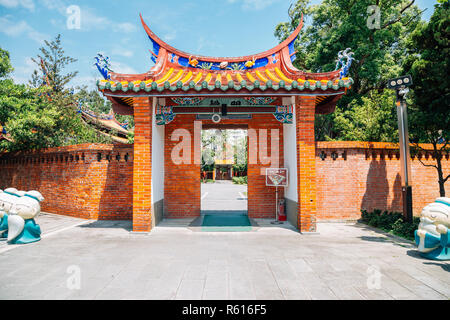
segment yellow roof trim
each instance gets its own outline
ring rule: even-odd
[[[274,75],[267,69],[266,68],[265,72],[270,79],[275,82],[279,83],[282,80],[278,78]]]
[[[169,81],[170,84],[173,84],[179,80],[180,80],[183,75],[184,71],[183,70],[179,70],[181,71],[177,71],[179,72],[171,79]]]
[[[171,85],[176,82],[180,79],[181,79],[182,76],[184,72],[182,69],[170,80],[169,81],[169,82]]]
[[[187,83],[192,77],[192,73],[193,75],[192,71],[189,71],[187,74],[181,81],[183,84],[183,85]]]
[[[208,85],[212,77],[212,73],[208,73],[205,78],[204,81],[208,82],[207,83]]]
[[[292,83],[294,81],[290,79],[283,74],[281,70],[277,67],[275,69],[276,74],[284,81],[288,83]]]
[[[155,81],[158,85],[165,82],[172,74],[174,70],[174,68],[170,68],[165,75],[161,78],[159,80]]]
[[[255,72],[258,78],[264,82],[266,82],[269,80],[263,76],[259,71],[260,70],[256,70]]]
[[[252,83],[256,81],[256,78],[253,77],[251,73],[247,72],[246,75],[247,77]]]
[[[237,73],[236,76],[236,77],[240,83],[241,82],[244,80],[240,73]]]
[[[204,73],[200,72],[196,74],[196,76],[193,81],[194,81],[195,84],[197,84],[200,80],[202,78],[203,74]]]

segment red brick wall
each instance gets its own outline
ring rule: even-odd
[[[39,190],[45,198],[41,205],[44,211],[91,219],[133,219],[133,145],[114,145],[84,144],[43,150],[36,152],[6,154],[0,155],[0,189],[14,187],[20,190]],[[316,168],[317,220],[340,219],[359,219],[361,209],[378,209],[394,211],[401,211],[401,202],[400,161],[395,157],[398,151],[394,145],[382,143],[342,142],[317,142],[315,162]],[[198,215],[200,208],[200,191],[199,166],[184,171],[173,166],[168,167],[166,162],[165,210],[168,217],[182,217],[185,211],[192,216]],[[439,196],[436,169],[422,166],[416,157],[411,160],[412,168],[413,196],[414,215],[419,215],[422,208]],[[265,187],[264,178],[259,174],[262,165],[249,166],[249,215],[253,217],[273,217],[274,189]],[[257,116],[249,123],[248,128],[277,128],[278,124],[267,116]],[[450,162],[447,155],[443,160],[444,174],[450,174]],[[430,156],[427,161],[424,154],[421,160],[430,165],[434,161]],[[165,161],[171,157],[166,145]],[[280,131],[280,150],[282,147],[282,125]],[[319,156],[323,152],[327,155],[323,161]],[[334,161],[331,156],[334,151],[338,156]],[[182,121],[182,117],[177,116],[178,121]],[[169,123],[167,133],[171,132]],[[176,143],[172,141],[169,147]],[[101,160],[97,161],[100,153]]]
[[[151,195],[152,145],[152,108],[151,99],[147,97],[135,97],[133,100],[135,128],[134,149],[134,156],[135,160],[132,173],[133,195],[133,231],[140,232],[146,232],[150,231],[152,226],[151,215],[152,206]]]
[[[266,186],[265,175],[261,175],[261,168],[265,174],[265,168],[274,167],[269,164],[263,164],[259,156],[255,164],[248,163],[248,216],[254,218],[275,218],[275,206],[276,198],[275,187],[270,187]],[[279,145],[279,162],[278,167],[284,167],[283,140],[283,125],[275,119],[273,115],[253,115],[252,120],[248,122],[248,128],[256,130],[258,137],[258,154],[262,151],[259,142],[260,136],[260,129],[267,129],[267,150],[265,154],[270,156],[272,152],[271,144],[272,140],[271,134],[276,132],[272,130],[278,129],[279,137],[278,143]],[[284,197],[283,188],[278,188],[278,198],[280,199]]]
[[[171,137],[174,130],[182,128],[188,131],[191,136],[191,160],[193,163],[194,155],[194,127],[195,115],[177,115],[173,122],[166,125],[165,136],[165,162],[164,211],[165,217],[175,218],[190,217],[200,215],[201,203],[200,164],[183,164],[175,165],[172,161],[171,155],[173,149],[181,140],[172,141]],[[250,217],[259,218],[271,218],[275,216],[274,210],[275,206],[275,188],[265,186],[265,178],[261,173],[261,168],[270,167],[270,165],[262,165],[258,156],[257,163],[248,165],[248,213]],[[243,128],[255,129],[259,137],[259,129],[267,129],[267,139],[269,148],[266,155],[271,156],[270,144],[272,129],[279,129],[280,167],[284,163],[283,152],[283,125],[271,115],[253,115],[253,118],[249,120],[222,120],[219,125],[232,125],[241,124]],[[210,120],[202,120],[202,125],[211,125],[214,123]],[[281,188],[279,191],[279,197],[283,196]]]
[[[0,155],[0,189],[14,187],[20,190],[38,190],[45,198],[41,205],[43,211],[89,219],[131,219],[132,207],[132,187],[133,153],[132,146],[126,145],[83,144],[65,147],[47,149],[34,152],[8,154]],[[97,161],[100,153],[101,160]]]
[[[200,181],[200,164],[194,164],[194,127],[195,115],[177,115],[174,120],[165,126],[165,138],[164,159],[165,163],[164,174],[164,216],[170,218],[179,218],[196,216],[200,215],[201,188]],[[191,164],[174,164],[171,156],[173,148],[182,141],[183,137],[178,140],[172,141],[172,135],[175,129],[183,129],[188,130],[191,148],[190,154],[186,155],[179,153],[180,157],[185,157]]]
[[[361,209],[371,210],[377,209],[402,212],[402,200],[399,155],[396,145],[385,143],[361,142],[317,142],[316,158],[317,178],[317,216],[318,220],[343,219],[359,219]],[[423,166],[416,157],[412,157],[411,164],[413,200],[414,215],[418,216],[424,206],[433,201],[439,196],[438,178],[436,169]],[[450,173],[450,163],[448,156],[442,160],[445,176]],[[426,164],[436,163],[430,155],[427,161],[424,154],[421,160]],[[331,156],[334,151],[339,157],[333,160]],[[323,152],[327,155],[323,161],[319,156]],[[447,183],[447,196],[450,191]]]
[[[316,178],[315,155],[315,147],[314,126],[316,97],[298,96],[296,99],[296,117],[297,157],[297,179],[298,201],[298,217],[297,226],[300,231],[309,232],[316,232]]]

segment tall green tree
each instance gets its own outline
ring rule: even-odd
[[[5,77],[13,71],[13,69],[10,61],[9,52],[5,50],[3,50],[0,46],[0,79]]]
[[[445,175],[442,166],[442,160],[444,153],[450,151],[450,83],[449,79],[450,69],[450,3],[441,0],[442,3],[435,5],[435,10],[428,23],[420,23],[417,28],[410,36],[407,43],[408,57],[404,63],[404,72],[412,75],[413,83],[409,101],[409,130],[412,139],[415,143],[417,151],[424,151],[418,143],[430,143],[433,147],[432,155],[435,160],[435,164],[426,164],[419,158],[423,165],[435,168],[437,172],[440,194],[445,197],[445,183],[450,179],[450,174]]]
[[[65,53],[61,43],[61,36],[59,33],[54,40],[50,41],[45,40],[45,46],[39,48],[40,53],[36,58],[32,58],[32,61],[37,65],[38,69],[33,72],[30,84],[36,88],[45,85],[51,87],[53,91],[58,92],[64,91],[66,89],[66,85],[78,74],[78,71],[64,73],[64,69],[69,65],[77,61],[77,59],[65,55]]]
[[[57,86],[57,91],[52,87],[43,85],[39,87],[33,88],[23,84],[19,85],[14,83],[12,79],[8,78],[12,68],[9,58],[9,53],[2,50],[0,58],[1,71],[4,79],[0,79],[0,122],[10,136],[11,140],[1,140],[0,145],[0,150],[16,151],[21,150],[28,150],[89,142],[99,142],[110,143],[111,139],[100,134],[85,124],[77,113],[76,97],[67,89]],[[57,75],[54,79],[60,79]]]
[[[345,111],[358,106],[370,112],[373,105],[378,103],[376,93],[382,94],[384,90],[386,81],[390,78],[399,76],[402,70],[401,65],[405,50],[405,38],[414,31],[416,25],[420,20],[420,11],[414,4],[414,0],[325,0],[317,5],[310,5],[310,0],[299,0],[289,10],[290,21],[281,23],[276,27],[275,34],[280,40],[285,40],[298,24],[303,12],[306,23],[295,45],[297,52],[297,60],[293,63],[297,68],[312,72],[323,72],[335,70],[336,65],[337,53],[347,48],[351,48],[356,59],[353,63],[349,75],[354,81],[352,88],[338,103],[338,111],[344,111],[341,117],[336,118],[337,113],[317,117],[316,128],[316,136],[321,140],[335,139],[340,140],[344,138],[354,140],[358,139],[358,134],[352,136],[342,130],[346,127],[345,122],[352,122],[353,112],[345,113]],[[370,136],[374,139],[380,140],[393,130],[388,128],[385,132],[380,131],[380,136]],[[388,106],[383,106],[380,110],[383,114]],[[344,123],[336,124],[344,119]],[[390,135],[389,140],[395,138]]]
[[[357,100],[350,102],[347,108],[337,107],[335,112],[334,127],[335,131],[340,132],[340,137],[342,140],[373,141],[398,142],[398,133],[396,117],[396,110],[394,106],[395,100],[395,93],[386,90],[381,93],[375,91],[371,91]],[[323,130],[319,127],[316,131]]]

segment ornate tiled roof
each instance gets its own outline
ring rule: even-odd
[[[155,64],[149,72],[142,74],[121,74],[113,72],[109,69],[108,58],[100,57],[105,62],[102,68],[97,64],[105,79],[97,82],[98,88],[105,93],[125,93],[130,96],[146,93],[150,96],[203,95],[219,94],[246,95],[269,95],[273,94],[289,96],[313,91],[330,94],[341,94],[353,84],[352,79],[339,77],[339,70],[325,73],[309,73],[301,71],[295,68],[292,63],[296,58],[294,44],[303,25],[303,18],[294,32],[284,41],[275,47],[262,53],[248,56],[219,58],[189,54],[173,48],[155,35],[140,16],[142,25],[152,44],[151,57]]]
[[[127,137],[129,132],[126,128],[126,124],[122,124],[119,122],[117,120],[112,109],[108,114],[98,114],[93,112],[85,107],[79,107],[78,111],[81,115],[84,120],[89,123],[93,125],[97,131],[110,137],[115,141],[122,143],[128,143],[128,139]]]

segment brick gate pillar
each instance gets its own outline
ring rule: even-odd
[[[298,203],[298,213],[297,226],[300,232],[316,232],[316,179],[315,156],[315,138],[314,131],[315,109],[315,96],[298,96],[295,101],[296,111],[296,132],[297,164],[297,181]]]
[[[133,228],[133,232],[149,232],[151,229],[151,209],[152,211],[151,182],[152,140],[152,107],[151,98],[147,97],[135,97],[133,101],[135,126],[134,149],[133,184],[133,216],[132,220]]]

